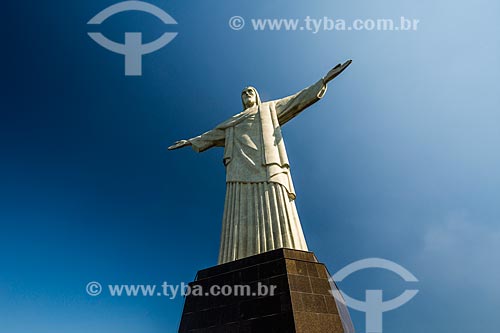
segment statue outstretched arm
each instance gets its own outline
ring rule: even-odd
[[[281,126],[296,116],[305,109],[316,102],[323,97],[326,91],[327,87],[326,85],[348,67],[352,61],[349,60],[343,64],[339,64],[329,71],[324,77],[314,84],[307,88],[306,88],[295,94],[275,101],[275,104],[278,120]]]
[[[172,145],[168,147],[168,150],[178,149],[183,147],[192,146],[193,150],[197,152],[202,152],[210,148],[215,147],[224,147],[225,143],[225,133],[223,129],[216,128],[207,132],[206,132],[199,136],[186,140],[181,140],[177,141]]]

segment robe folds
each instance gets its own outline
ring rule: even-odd
[[[321,79],[317,83],[293,95],[280,99],[261,103],[249,108],[218,125],[212,130],[188,140],[195,151],[202,152],[213,147],[225,147],[223,160],[226,170],[226,194],[223,218],[220,249],[218,262],[219,264],[280,248],[289,248],[301,250],[308,250],[295,204],[296,195],[290,172],[290,167],[280,127],[323,96],[326,91],[326,85]]]

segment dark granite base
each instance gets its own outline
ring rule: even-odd
[[[186,296],[179,333],[264,333],[268,332],[279,333],[353,333],[354,329],[346,307],[332,296],[330,290],[337,287],[329,281],[329,275],[325,265],[318,263],[314,253],[288,249],[279,249],[199,271],[195,282],[190,283],[192,291],[203,289],[203,294],[213,286],[223,286],[248,285],[251,291],[250,295],[238,296],[234,295],[226,296],[190,295]],[[275,286],[274,295],[258,296],[260,282],[261,288]]]

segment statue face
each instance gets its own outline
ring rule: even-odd
[[[250,88],[249,88],[242,90],[242,101],[246,108],[254,106],[257,102],[257,98],[256,94],[254,90]]]

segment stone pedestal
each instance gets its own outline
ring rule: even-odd
[[[186,296],[179,333],[265,333],[269,332],[278,333],[353,333],[354,329],[346,306],[332,296],[331,289],[336,287],[335,283],[329,281],[329,274],[324,264],[319,263],[313,253],[288,249],[279,249],[198,271],[196,282],[190,284],[193,294]],[[207,295],[211,288],[220,295]],[[234,295],[244,293],[246,295]]]

